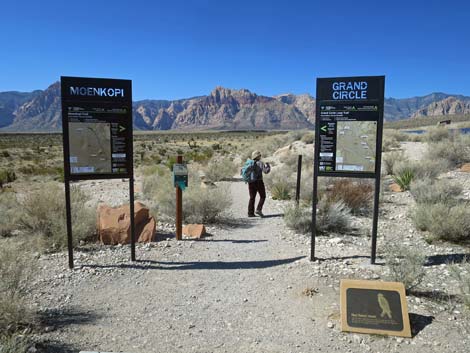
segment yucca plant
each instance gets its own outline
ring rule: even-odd
[[[395,175],[392,177],[395,183],[399,185],[400,189],[403,191],[409,190],[410,189],[410,185],[414,177],[414,172],[410,169],[405,169],[397,175]]]

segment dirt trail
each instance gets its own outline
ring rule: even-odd
[[[76,352],[80,350],[137,353],[160,352],[280,352],[417,352],[423,349],[427,352],[461,352],[465,344],[457,331],[446,332],[442,329],[447,323],[447,314],[441,314],[438,320],[411,340],[375,336],[346,334],[339,331],[339,278],[378,278],[373,269],[364,267],[364,258],[343,244],[361,242],[360,250],[367,253],[367,239],[354,237],[318,239],[319,255],[327,254],[330,248],[347,259],[331,259],[320,264],[309,262],[309,239],[289,233],[282,222],[280,204],[268,199],[265,206],[266,218],[246,218],[248,197],[247,186],[241,182],[231,182],[233,224],[209,228],[211,236],[199,241],[177,241],[173,238],[148,245],[137,245],[137,263],[129,262],[129,247],[104,247],[93,251],[77,250],[76,255],[76,270],[66,271],[66,255],[62,253],[39,259],[43,271],[35,287],[33,299],[41,309],[49,308],[44,315],[44,321],[51,324],[50,332],[41,335],[50,342],[48,352]],[[303,294],[306,288],[316,289],[308,296]],[[449,347],[449,342],[457,342],[459,346]]]

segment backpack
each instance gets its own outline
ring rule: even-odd
[[[240,174],[242,178],[245,183],[252,181],[253,177],[252,175],[254,171],[255,164],[254,160],[250,159],[248,159],[245,163],[241,169]]]

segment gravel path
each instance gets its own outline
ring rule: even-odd
[[[62,253],[44,256],[39,259],[41,273],[33,284],[32,301],[42,313],[47,332],[41,334],[40,339],[48,341],[46,352],[77,352],[81,350],[136,353],[159,352],[334,352],[464,352],[469,339],[461,331],[459,314],[452,314],[441,304],[431,304],[430,300],[420,299],[419,303],[409,299],[410,311],[425,319],[435,315],[433,324],[420,324],[413,339],[407,339],[342,333],[339,329],[339,278],[382,278],[383,266],[368,266],[368,239],[355,236],[320,237],[317,244],[319,256],[330,259],[320,263],[313,263],[308,260],[309,239],[286,230],[281,216],[283,204],[268,199],[265,208],[266,218],[247,219],[246,214],[248,198],[247,186],[241,182],[231,182],[230,187],[234,200],[232,210],[233,224],[207,228],[211,236],[198,241],[177,241],[172,237],[150,244],[137,246],[138,263],[129,262],[129,246],[85,248],[76,251],[76,270],[66,270],[66,255]],[[397,225],[392,215],[401,211],[391,204],[385,206],[386,219]]]

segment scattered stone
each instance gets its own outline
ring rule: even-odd
[[[189,224],[185,226],[184,226],[182,230],[183,234],[190,238],[199,239],[203,237],[206,233],[205,225],[201,224]]]
[[[470,163],[466,163],[462,165],[460,169],[461,172],[470,173]]]
[[[393,183],[389,185],[389,187],[390,191],[395,192],[402,192],[402,190],[398,184],[397,183]]]
[[[331,329],[334,328],[335,325],[333,324],[335,323],[329,322],[327,323],[327,327]]]

